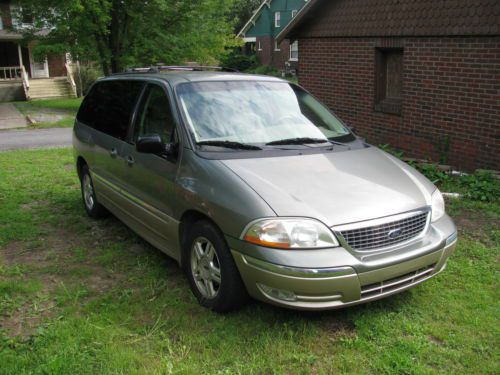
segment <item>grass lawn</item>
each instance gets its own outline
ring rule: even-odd
[[[14,103],[17,108],[25,115],[29,116],[37,122],[30,126],[31,129],[59,127],[72,127],[74,124],[74,120],[77,112],[82,101],[82,98],[60,98],[58,99],[49,99],[18,102]]]
[[[448,206],[460,229],[459,245],[443,274],[409,291],[384,300],[344,310],[315,313],[290,311],[255,302],[237,313],[218,315],[198,306],[175,262],[148,245],[114,218],[94,222],[86,217],[80,199],[79,187],[70,149],[0,152],[0,374],[275,374],[344,373],[361,374],[425,374],[434,373],[491,374],[500,373],[498,263],[500,252],[500,205],[454,201]]]

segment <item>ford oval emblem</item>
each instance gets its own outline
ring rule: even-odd
[[[399,238],[402,234],[402,229],[400,228],[396,228],[398,229],[394,229],[388,232],[388,237],[391,239],[395,239]]]

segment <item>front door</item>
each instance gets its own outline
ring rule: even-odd
[[[175,182],[178,166],[177,160],[170,160],[162,155],[138,153],[135,148],[135,143],[139,137],[146,135],[159,134],[164,143],[170,143],[174,137],[175,123],[172,113],[172,108],[166,90],[161,85],[151,84],[146,88],[139,106],[135,121],[134,132],[130,143],[125,143],[122,147],[122,153],[126,166],[126,188],[128,193],[134,200],[136,204],[135,214],[141,221],[144,227],[141,234],[149,241],[175,259],[179,259],[179,255],[175,251],[177,244],[178,223],[174,218],[173,208],[176,195]]]
[[[36,61],[33,57],[33,56],[30,49],[30,56],[31,66],[32,78],[48,78],[49,76],[48,63],[47,58],[41,61]]]

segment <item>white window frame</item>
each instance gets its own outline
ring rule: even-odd
[[[281,51],[280,46],[278,42],[279,41],[275,39],[274,42],[274,51]]]
[[[0,30],[3,30],[3,19],[1,13],[0,16]]]
[[[295,9],[293,10],[292,11],[292,15],[291,13],[292,17],[293,18],[294,18],[298,12],[299,11]]]
[[[262,47],[260,39],[258,42],[258,51],[262,51]]]
[[[296,41],[290,44],[290,50],[289,61],[298,61],[298,52],[299,52],[298,46],[298,42],[296,39]],[[296,45],[297,49],[296,48],[297,56],[297,57],[292,57],[293,46]]]
[[[281,27],[281,12],[275,12],[275,28],[277,28]]]

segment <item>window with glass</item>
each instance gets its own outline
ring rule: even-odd
[[[119,139],[126,139],[132,114],[139,95],[143,87],[143,82],[134,80],[111,80],[96,83],[87,95],[80,108],[77,117],[78,121],[99,131]]]
[[[280,51],[280,46],[278,41],[276,39],[274,42],[274,50],[276,51]]]
[[[275,27],[277,28],[281,26],[281,13],[279,12],[275,12]]]
[[[298,45],[298,41],[294,41],[290,46],[290,60],[295,61],[299,60],[298,59],[298,51],[299,53]]]
[[[331,140],[350,141],[355,138],[339,119],[307,92],[297,86],[282,82],[248,81],[230,81],[226,82],[207,82],[187,83],[178,86],[177,92],[185,118],[195,142],[218,141],[238,142],[248,144],[265,144],[291,138],[312,138],[326,141]]]
[[[164,143],[167,143],[171,141],[174,128],[174,120],[172,114],[169,100],[163,88],[156,85],[151,85],[146,88],[145,94],[140,105],[135,127],[134,130],[134,140],[137,140],[139,137],[149,135],[159,135]]]

